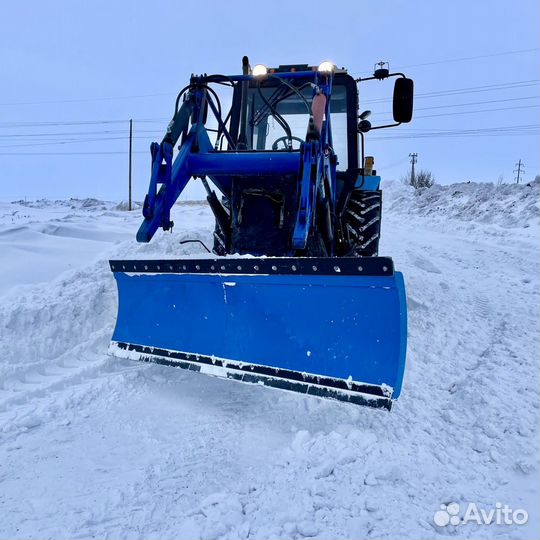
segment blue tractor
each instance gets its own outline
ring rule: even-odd
[[[242,75],[194,75],[177,96],[174,114],[161,143],[151,144],[152,167],[150,185],[143,207],[143,221],[137,233],[138,242],[149,242],[159,229],[172,230],[171,209],[190,180],[201,179],[215,220],[213,255],[198,258],[109,261],[119,290],[118,317],[110,349],[114,355],[189,369],[212,375],[387,409],[399,395],[404,375],[407,325],[404,280],[389,257],[378,256],[381,216],[380,178],[373,169],[373,159],[364,155],[364,136],[369,130],[391,127],[412,120],[413,82],[401,73],[390,73],[386,64],[378,64],[372,77],[357,79],[327,61],[318,66],[288,65],[272,69],[259,64],[252,69],[244,56]],[[368,111],[359,115],[358,82],[395,78],[393,101],[394,124],[372,127]],[[219,95],[225,90],[231,93],[231,107],[224,112]]]

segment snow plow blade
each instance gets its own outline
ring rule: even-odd
[[[109,261],[117,282],[119,297],[118,316],[109,352],[117,356],[184,368],[211,375],[369,406],[390,409],[393,401],[399,396],[404,372],[407,328],[405,291],[402,273],[394,272],[392,259],[384,257],[354,258],[243,258]]]

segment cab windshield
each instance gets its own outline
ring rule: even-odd
[[[304,82],[295,82],[296,92],[278,81],[272,79],[272,85],[263,85],[259,87],[249,87],[247,98],[247,123],[246,136],[248,149],[253,150],[280,151],[289,149],[288,129],[292,138],[292,150],[299,150],[301,142],[305,140],[309,120],[313,90],[311,84]],[[347,170],[347,114],[346,89],[342,86],[333,86],[330,105],[333,148],[339,159],[338,168],[342,170]]]

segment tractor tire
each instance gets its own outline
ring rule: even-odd
[[[380,190],[370,191],[357,189],[352,192],[343,215],[343,229],[347,240],[349,256],[377,256],[380,236],[382,204],[382,196]]]

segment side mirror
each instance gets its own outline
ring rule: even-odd
[[[359,132],[364,133],[366,133],[370,131],[371,129],[371,122],[365,119],[364,119],[359,122],[358,127]]]
[[[413,102],[414,84],[412,79],[401,77],[395,80],[393,96],[393,117],[395,122],[403,123],[407,123],[411,121],[413,112]]]
[[[371,111],[369,110],[365,110],[365,111],[361,113],[359,117],[360,121],[358,124],[358,131],[362,133],[367,133],[371,128],[372,127],[370,121],[366,120],[371,116]]]

